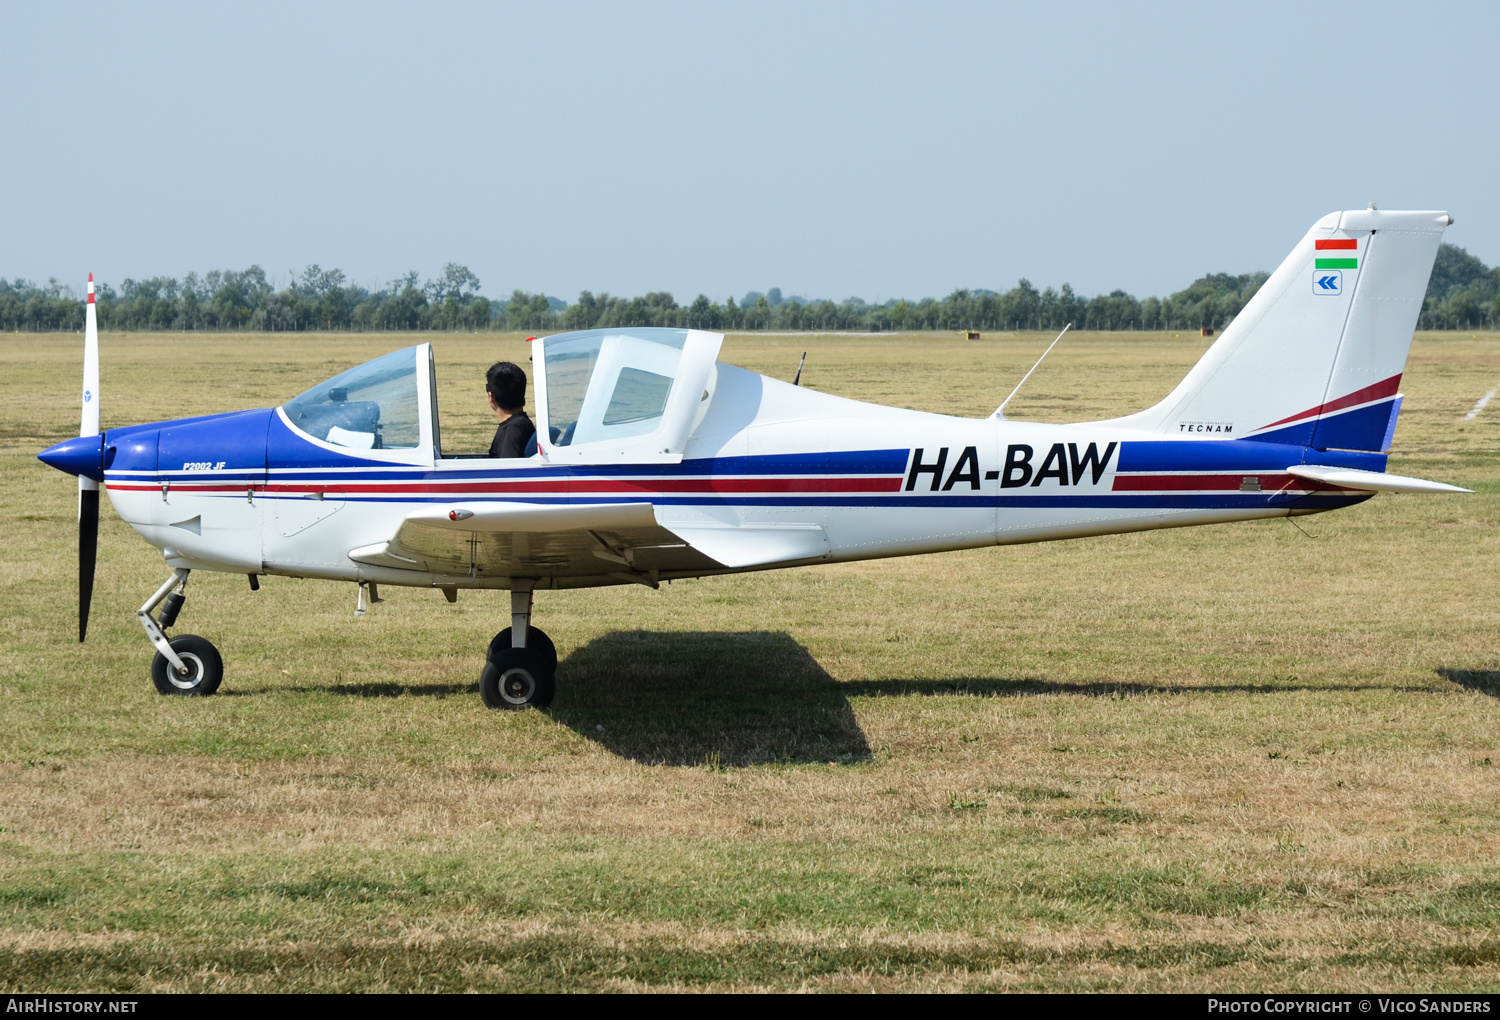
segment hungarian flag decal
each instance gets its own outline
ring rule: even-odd
[[[1346,257],[1339,257],[1335,256],[1315,258],[1315,269],[1357,269],[1357,258],[1353,256],[1357,249],[1357,239],[1328,239],[1315,241],[1315,248],[1317,252],[1331,251],[1349,251],[1350,255]]]

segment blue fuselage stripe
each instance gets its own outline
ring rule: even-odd
[[[717,508],[801,506],[812,509],[857,507],[906,508],[989,508],[1000,509],[1043,508],[1071,509],[1284,509],[1290,506],[1332,508],[1352,505],[1369,498],[1372,493],[1313,494],[1278,493],[1166,494],[1037,495],[1031,496],[893,494],[886,496],[832,496],[820,493],[797,496],[747,497],[739,494],[729,495],[589,494],[573,496],[539,496],[535,494],[429,495],[346,496],[339,501],[402,504],[460,503],[477,505],[490,502],[519,503],[538,506],[648,502],[660,506],[709,506]],[[303,501],[306,496],[265,494],[257,498]],[[237,495],[213,493],[215,497],[241,499]]]

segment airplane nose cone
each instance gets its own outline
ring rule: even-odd
[[[63,441],[39,453],[38,458],[48,465],[71,475],[88,477],[96,481],[104,481],[104,435],[77,437]]]

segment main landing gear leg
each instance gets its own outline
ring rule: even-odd
[[[160,694],[209,695],[215,692],[222,682],[223,666],[218,650],[207,640],[194,635],[181,635],[169,640],[164,631],[173,626],[185,600],[185,588],[190,571],[179,567],[138,611],[138,616],[150,640],[157,650],[151,669],[154,685]],[[165,601],[159,617],[153,617],[152,612]]]
[[[545,708],[552,702],[555,692],[556,649],[550,638],[539,629],[531,626],[534,579],[511,578],[511,626],[497,634],[491,642],[480,680],[481,695],[486,706],[493,709]]]

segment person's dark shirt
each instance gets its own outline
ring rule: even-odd
[[[500,423],[497,429],[489,451],[490,458],[518,458],[524,456],[528,441],[536,431],[535,426],[525,411],[519,411]]]

